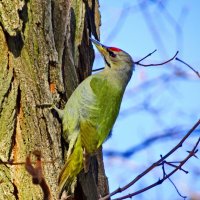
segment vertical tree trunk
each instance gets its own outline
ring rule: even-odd
[[[36,149],[41,150],[44,161],[58,159],[53,163],[43,165],[45,178],[51,190],[52,195],[52,199],[57,199],[57,179],[61,168],[64,163],[64,147],[61,143],[61,124],[56,114],[47,109],[42,109],[36,105],[47,103],[52,103],[59,95],[60,99],[57,103],[62,108],[73,91],[81,81],[91,73],[91,68],[94,57],[94,53],[88,36],[92,34],[97,38],[99,37],[100,16],[98,8],[99,7],[98,0],[4,0],[0,2],[0,148],[0,158],[2,161],[13,160],[13,162],[21,162],[25,160],[28,153]],[[23,165],[11,165],[0,164],[0,199],[42,199],[43,194],[40,188],[32,184],[30,175],[26,171]],[[102,163],[101,150],[97,160],[95,157],[89,175],[81,174],[79,183],[76,192],[77,199],[93,199],[92,194],[96,198],[100,195],[107,193],[107,185]],[[100,164],[95,167],[95,162]],[[88,185],[85,184],[89,181]]]

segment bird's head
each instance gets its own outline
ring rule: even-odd
[[[109,68],[117,70],[131,70],[131,72],[134,68],[134,63],[130,55],[124,51],[118,48],[114,47],[108,47],[95,40],[91,38],[90,38],[93,43],[94,43],[98,50],[101,54],[103,57],[107,68]]]

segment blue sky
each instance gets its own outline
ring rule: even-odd
[[[157,52],[147,59],[142,63],[156,63],[171,58],[178,49],[179,51],[178,57],[193,66],[196,70],[200,71],[200,28],[199,24],[200,14],[199,10],[200,6],[200,1],[196,0],[186,1],[188,0],[174,0],[163,1],[164,9],[154,0],[149,1],[113,0],[106,1],[100,0],[100,8],[102,20],[101,33],[101,42],[108,46],[113,46],[121,48],[130,54],[135,61],[143,57],[157,48]],[[112,136],[104,145],[104,150],[124,151],[140,143],[151,136],[152,134],[157,135],[162,134],[164,130],[177,126],[187,130],[198,120],[200,111],[200,84],[199,80],[191,70],[177,61],[174,61],[161,67],[155,67],[145,68],[137,66],[135,71],[124,96],[120,114],[114,127]],[[127,183],[152,163],[159,159],[160,154],[166,154],[176,144],[184,133],[177,138],[175,137],[158,142],[128,158],[116,157],[104,157],[106,172],[109,180],[110,190],[111,191]],[[186,175],[179,172],[171,177],[182,194],[188,196],[192,193],[200,193],[200,182],[196,180],[194,174]],[[136,197],[136,199],[159,199],[160,195],[164,195],[162,200],[175,199],[181,199],[171,184],[167,182],[157,187]],[[142,186],[147,185],[158,179],[163,174],[158,170],[156,170],[147,177],[125,193],[133,192]],[[194,145],[195,141],[195,137],[191,137],[186,143],[184,147],[169,159],[176,160],[184,156],[186,151]],[[188,163],[185,168],[192,171],[194,168],[198,168],[200,161],[192,159]],[[102,67],[104,64],[97,51],[94,68]],[[174,75],[181,71],[185,72],[188,78],[182,78]],[[148,2],[147,8],[137,6],[143,2]],[[149,109],[153,110],[153,114],[143,107],[145,101]],[[162,76],[170,78],[169,80],[163,82]],[[157,78],[157,82],[148,83]]]

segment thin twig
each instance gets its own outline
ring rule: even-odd
[[[186,197],[188,196],[183,196],[179,191],[177,187],[174,183],[169,177],[168,179],[174,187],[181,198],[182,197],[184,199],[188,198]]]
[[[179,166],[172,171],[163,178],[158,180],[158,181],[140,190],[133,193],[131,193],[122,197],[120,197],[112,200],[121,200],[133,197],[134,196],[146,191],[156,186],[161,184],[167,179],[171,176],[177,171],[192,157],[196,154],[197,149],[196,149],[198,145],[200,142],[200,138],[199,138],[196,143],[189,155],[182,161],[180,162]],[[104,200],[102,199],[101,199],[99,200]],[[123,191],[122,189],[121,191]]]
[[[175,165],[170,162],[164,161],[164,163],[172,167],[177,168],[177,165]],[[180,170],[187,174],[189,173],[189,172],[181,168],[180,169]],[[178,163],[180,163],[179,161]]]
[[[179,196],[185,199],[186,198],[188,197],[182,195],[181,194],[178,189],[174,182],[169,178],[171,177],[168,177],[168,179],[174,187],[176,190]],[[165,170],[165,164],[167,164],[167,163],[165,160],[162,164],[163,175],[163,179],[167,174]],[[176,168],[179,166],[173,165],[172,166]],[[179,169],[182,170],[182,168]],[[161,156],[162,158],[162,155]]]
[[[148,57],[149,57],[158,50],[156,48],[155,50],[144,57],[138,61],[133,63],[137,64],[140,63],[142,61]]]
[[[187,63],[177,57],[174,59],[184,64],[188,67],[195,73],[196,73],[199,78],[200,78],[200,73],[197,71]]]
[[[104,67],[101,67],[103,68],[93,69],[92,72],[94,72],[99,71],[104,69]]]
[[[160,66],[166,64],[175,59],[175,58],[179,52],[178,50],[173,57],[166,61],[160,63],[154,64],[142,64],[138,62],[139,63],[135,63],[135,64],[145,67],[156,66]]]
[[[132,186],[134,184],[144,176],[156,167],[160,165],[164,160],[172,154],[179,148],[181,147],[184,142],[191,134],[200,124],[200,118],[188,132],[174,148],[172,149],[164,156],[156,162],[153,164],[143,172],[136,177],[136,178],[126,185],[124,187],[116,189],[116,190],[102,198],[100,198],[100,200],[104,200],[108,199],[112,196],[125,190]],[[163,181],[159,181],[147,187],[132,194],[130,195],[135,195],[145,191],[151,188],[156,186],[157,185],[162,183],[165,179],[169,177],[178,170],[182,169],[182,165],[190,158],[192,153],[193,153],[194,156],[194,152],[192,150],[187,157],[181,162],[180,162],[181,164],[169,174],[166,177]],[[199,139],[198,141],[193,149],[197,150],[196,149],[196,148],[199,142]]]

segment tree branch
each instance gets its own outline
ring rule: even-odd
[[[182,161],[180,163],[177,167],[178,168],[176,168],[168,174],[166,175],[161,179],[160,179],[156,182],[144,188],[133,193],[131,193],[122,197],[114,199],[112,200],[120,200],[133,197],[134,196],[146,191],[156,186],[162,184],[166,179],[170,179],[168,178],[173,175],[176,171],[180,170],[183,165],[192,157],[196,154],[198,150],[196,149],[198,145],[200,142],[200,138],[199,138],[196,143],[194,147],[188,156]],[[121,188],[121,190],[122,191],[124,191],[123,188]],[[151,171],[153,168],[150,170]],[[156,165],[155,167],[157,167]]]
[[[183,61],[177,57],[175,59],[180,62],[184,64],[188,67],[195,73],[196,73],[196,74],[200,79],[200,73],[197,71],[187,63]]]
[[[161,157],[158,161],[153,164],[129,183],[123,187],[121,188],[116,189],[116,190],[102,198],[98,199],[100,200],[104,200],[108,199],[112,196],[123,191],[124,191],[130,187],[147,174],[155,168],[163,163],[163,161],[171,155],[178,149],[181,147],[184,142],[191,134],[200,124],[200,118],[188,132],[175,147],[168,152],[165,156]],[[182,166],[192,157],[196,154],[197,150],[198,149],[196,149],[200,141],[200,138],[199,138],[194,147],[187,157],[182,161],[180,163],[174,170],[164,177],[155,183],[149,186],[138,191],[122,197],[115,200],[120,200],[122,199],[129,198],[136,195],[148,190],[160,184],[165,180],[167,179],[178,170],[182,170]]]
[[[147,57],[151,55],[151,54],[155,52],[154,50],[153,52],[149,54],[145,57],[139,61],[135,62],[135,64],[145,67],[156,66],[160,66],[166,64],[175,59],[175,58],[179,52],[178,50],[173,57],[166,61],[160,63],[154,64],[141,64],[140,61],[143,60],[146,58]]]
[[[134,63],[136,64],[139,63],[148,57],[149,57],[158,50],[156,48],[155,50],[147,55],[138,61]]]

